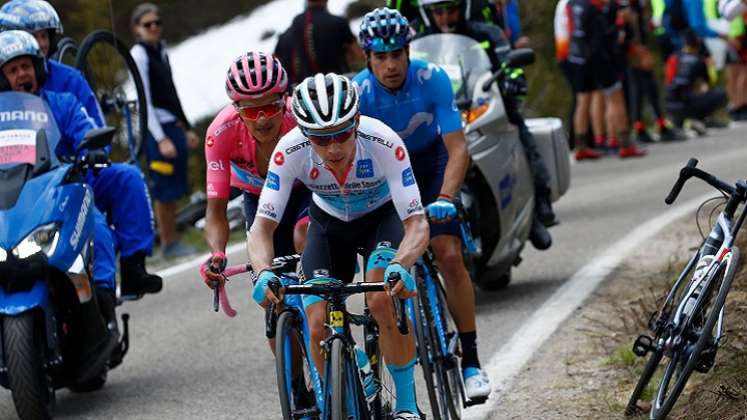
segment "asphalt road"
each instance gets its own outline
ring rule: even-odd
[[[57,393],[57,417],[71,419],[270,419],[279,418],[273,360],[263,336],[263,313],[250,301],[248,281],[240,279],[230,284],[229,292],[239,313],[233,320],[212,311],[212,295],[202,284],[195,269],[166,278],[161,294],[119,308],[131,314],[131,349],[122,366],[110,373],[109,381],[103,390],[89,394],[73,394],[63,389]],[[583,162],[574,166],[571,190],[555,205],[561,224],[553,228],[554,246],[548,251],[540,253],[528,247],[523,255],[524,261],[514,272],[513,282],[505,291],[489,293],[478,291],[478,335],[481,358],[485,361],[522,326],[523,322],[581,267],[637,225],[666,210],[663,199],[675,179],[678,169],[692,156],[699,157],[701,167],[729,180],[747,176],[747,126],[712,132],[708,137],[675,144],[649,146],[650,156],[632,161],[608,158],[598,162]],[[0,418],[16,418],[9,391],[2,390],[0,398]],[[707,187],[696,181],[687,185],[681,196],[682,201],[707,192]],[[240,263],[242,254],[230,255],[232,263]]]

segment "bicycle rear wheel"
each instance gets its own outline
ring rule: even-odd
[[[277,382],[282,415],[284,420],[293,420],[301,416],[314,419],[318,418],[315,395],[309,362],[305,352],[304,341],[301,331],[300,319],[294,311],[285,311],[280,314],[277,323],[277,329],[275,346],[276,372]]]
[[[125,44],[111,32],[106,30],[98,30],[89,34],[81,44],[75,62],[76,66],[84,75],[96,95],[104,118],[107,124],[117,129],[111,153],[111,161],[135,163],[138,161],[147,132],[147,118],[146,99],[142,79],[134,61]]]
[[[684,337],[683,344],[674,350],[671,359],[668,363],[653,402],[650,417],[654,419],[665,419],[673,407],[690,377],[697,367],[703,363],[702,354],[707,347],[712,347],[714,352],[717,345],[714,340],[713,330],[719,317],[737,270],[740,258],[740,250],[734,246],[731,251],[731,255],[725,267],[721,266],[713,275],[710,287],[703,291],[709,295],[716,294],[715,299],[709,297],[704,301],[704,305],[694,316],[702,316],[704,320],[703,327],[697,332],[697,340],[693,342]]]

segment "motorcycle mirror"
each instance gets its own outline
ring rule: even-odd
[[[111,144],[116,131],[114,127],[108,127],[97,128],[89,130],[85,135],[82,141],[76,149],[77,152],[83,149],[101,149]]]
[[[37,130],[36,141],[36,158],[33,170],[33,175],[36,176],[48,171],[51,167],[51,158],[46,133],[43,129]]]
[[[508,53],[506,59],[506,65],[513,68],[524,67],[533,64],[535,61],[535,54],[533,50],[529,48],[522,48],[513,50]]]

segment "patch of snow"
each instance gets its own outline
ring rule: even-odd
[[[305,2],[297,0],[275,0],[258,8],[248,15],[237,18],[192,37],[170,48],[169,53],[175,85],[186,115],[191,122],[213,115],[229,102],[224,89],[225,75],[232,59],[247,51],[254,50],[273,52],[279,35],[289,27],[294,17],[303,11]],[[344,15],[345,9],[354,0],[328,0],[328,10],[333,14]],[[356,35],[361,20],[356,18],[351,24],[351,28]],[[262,35],[274,30],[275,35],[263,40]],[[210,7],[206,2],[205,7]]]

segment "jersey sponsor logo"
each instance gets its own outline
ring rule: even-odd
[[[285,160],[284,156],[282,152],[278,151],[274,156],[273,160],[274,162],[277,166],[281,166],[283,165]]]
[[[285,149],[285,153],[289,155],[308,146],[310,146],[310,141],[307,140],[303,142],[292,146]]]
[[[405,159],[406,155],[406,153],[404,147],[400,146],[399,145],[395,151],[395,156],[398,161],[401,161]]]
[[[209,170],[214,171],[223,171],[226,169],[225,168],[222,161],[209,161],[207,167],[208,165]]]
[[[415,184],[415,178],[411,167],[407,167],[402,173],[402,185],[405,187],[411,186],[411,185]]]
[[[359,178],[369,178],[374,177],[374,172],[373,163],[371,159],[364,159],[358,161],[356,165],[356,176]]]
[[[434,119],[433,114],[424,112],[416,112],[410,119],[406,128],[402,130],[397,132],[397,133],[402,139],[406,139],[415,133],[416,130],[424,123],[429,126],[433,123]]]
[[[377,143],[390,149],[394,146],[394,143],[372,135],[358,131],[358,137],[367,140]]]
[[[421,85],[423,82],[431,79],[434,70],[438,71],[440,68],[432,63],[428,63],[427,68],[422,68],[417,70],[416,75],[418,80]]]
[[[309,175],[312,180],[316,180],[319,176],[320,172],[319,172],[318,168],[314,167],[315,168],[312,168]]]
[[[266,216],[273,219],[277,219],[277,213],[271,210],[266,209],[263,207],[257,210],[260,215]]]
[[[280,179],[279,175],[271,171],[268,171],[265,186],[270,189],[277,191],[279,191],[280,187]]]
[[[419,199],[414,199],[410,201],[409,206],[406,212],[407,212],[408,215],[417,212],[422,211],[423,209]]]
[[[269,202],[262,204],[262,208],[268,211],[275,211],[275,208],[273,204]]]

